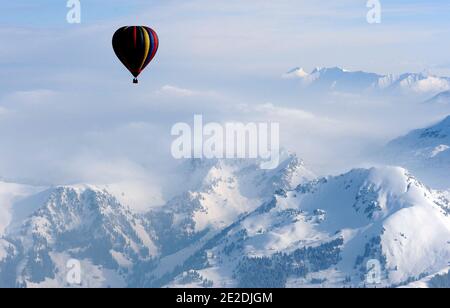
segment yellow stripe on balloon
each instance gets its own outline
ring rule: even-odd
[[[143,67],[149,54],[150,48],[150,38],[148,33],[146,29],[142,27],[140,27],[144,34],[144,43],[145,53],[144,58],[140,67],[140,69],[141,71]]]

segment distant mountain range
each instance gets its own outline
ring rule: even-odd
[[[360,71],[351,71],[336,67],[331,68],[316,68],[311,73],[307,73],[303,68],[295,68],[283,75],[283,78],[288,79],[300,80],[303,86],[311,90],[332,91],[340,92],[377,93],[400,93],[410,95],[421,95],[430,96],[446,91],[450,90],[450,78],[446,77],[441,77],[423,73],[408,73],[397,75],[383,75]]]
[[[426,103],[435,105],[439,105],[450,106],[450,91],[444,91],[446,92],[442,92],[436,95],[427,101]]]
[[[447,194],[429,189],[402,168],[358,169],[339,176],[316,178],[294,154],[286,156],[278,169],[270,171],[260,169],[257,161],[233,160],[189,160],[180,172],[189,188],[162,207],[146,213],[136,213],[121,203],[106,190],[86,185],[49,188],[36,188],[0,183],[0,200],[8,200],[9,220],[0,238],[0,287],[75,287],[67,279],[67,260],[76,259],[81,262],[82,287],[117,286],[150,287],[176,286],[201,287],[287,287],[318,286],[357,287],[368,286],[367,265],[375,260],[379,265],[380,286],[399,286],[415,282],[429,285],[441,274],[446,272],[450,258],[450,202]]]

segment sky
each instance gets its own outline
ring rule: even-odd
[[[171,177],[170,127],[178,121],[192,121],[193,114],[202,114],[212,121],[240,121],[274,120],[286,123],[283,134],[284,146],[295,151],[320,173],[331,173],[340,168],[348,168],[356,157],[345,149],[355,146],[355,153],[367,151],[368,144],[379,144],[430,119],[418,119],[408,124],[382,128],[369,118],[373,110],[368,108],[363,115],[349,119],[331,107],[326,110],[310,110],[298,102],[294,90],[281,79],[282,74],[294,67],[303,67],[309,71],[316,67],[338,66],[353,70],[364,70],[383,74],[392,73],[429,71],[450,76],[450,39],[450,3],[446,1],[382,1],[382,24],[368,24],[366,18],[368,9],[364,0],[307,1],[301,0],[266,1],[262,0],[177,0],[81,1],[82,24],[67,24],[66,0],[41,0],[37,2],[18,0],[2,3],[0,23],[0,178],[31,183],[50,184],[100,183],[128,187],[143,205],[162,203],[165,197],[164,188]],[[160,37],[160,48],[156,58],[143,74],[139,87],[131,85],[131,77],[116,59],[111,47],[111,38],[115,30],[124,25],[148,25],[157,31]],[[337,160],[343,161],[338,168],[332,168]],[[357,141],[369,135],[365,144]]]

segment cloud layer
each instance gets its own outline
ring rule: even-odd
[[[278,77],[290,68],[299,65],[306,67],[342,65],[349,68],[370,70],[385,73],[432,68],[448,63],[449,41],[441,39],[448,36],[448,18],[441,18],[450,8],[440,1],[403,4],[397,1],[386,4],[384,22],[379,26],[368,25],[365,19],[367,9],[363,2],[354,0],[317,2],[292,0],[271,1],[203,0],[175,1],[124,1],[92,2],[83,6],[83,24],[74,26],[65,24],[65,7],[55,6],[53,1],[43,1],[41,7],[26,5],[24,1],[17,1],[4,7],[8,18],[1,22],[0,41],[9,43],[0,45],[0,178],[46,184],[71,184],[80,182],[125,187],[135,195],[140,208],[144,207],[147,199],[149,204],[159,204],[164,197],[161,188],[169,181],[177,162],[170,157],[170,127],[177,122],[191,122],[194,114],[203,114],[207,121],[277,121],[282,123],[282,146],[296,151],[314,168],[325,174],[350,167],[363,161],[360,156],[392,137],[420,124],[431,121],[435,114],[420,117],[403,105],[369,101],[362,97],[339,97],[330,101],[299,98],[298,93],[300,87]],[[139,87],[131,85],[131,77],[115,58],[111,48],[111,35],[122,24],[148,24],[157,30],[161,39],[161,47],[155,61],[143,75]],[[400,119],[384,114],[405,111]],[[380,104],[388,108],[380,111]]]

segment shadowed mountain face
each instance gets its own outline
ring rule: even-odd
[[[53,188],[37,195],[32,194],[15,204],[28,210],[21,213],[0,240],[0,286],[74,286],[67,282],[68,260],[78,259],[82,269],[82,286],[94,287],[103,286],[200,286],[281,287],[325,285],[330,286],[364,286],[367,263],[372,260],[380,263],[381,286],[392,286],[409,283],[425,276],[440,273],[446,268],[450,255],[449,202],[445,195],[427,188],[401,168],[387,168],[355,170],[341,176],[316,179],[311,179],[312,175],[295,156],[289,156],[279,169],[270,172],[258,169],[257,164],[239,161],[194,161],[186,167],[191,171],[187,175],[198,177],[194,187],[168,202],[166,206],[143,214],[135,213],[121,204],[107,191],[87,186]]]

